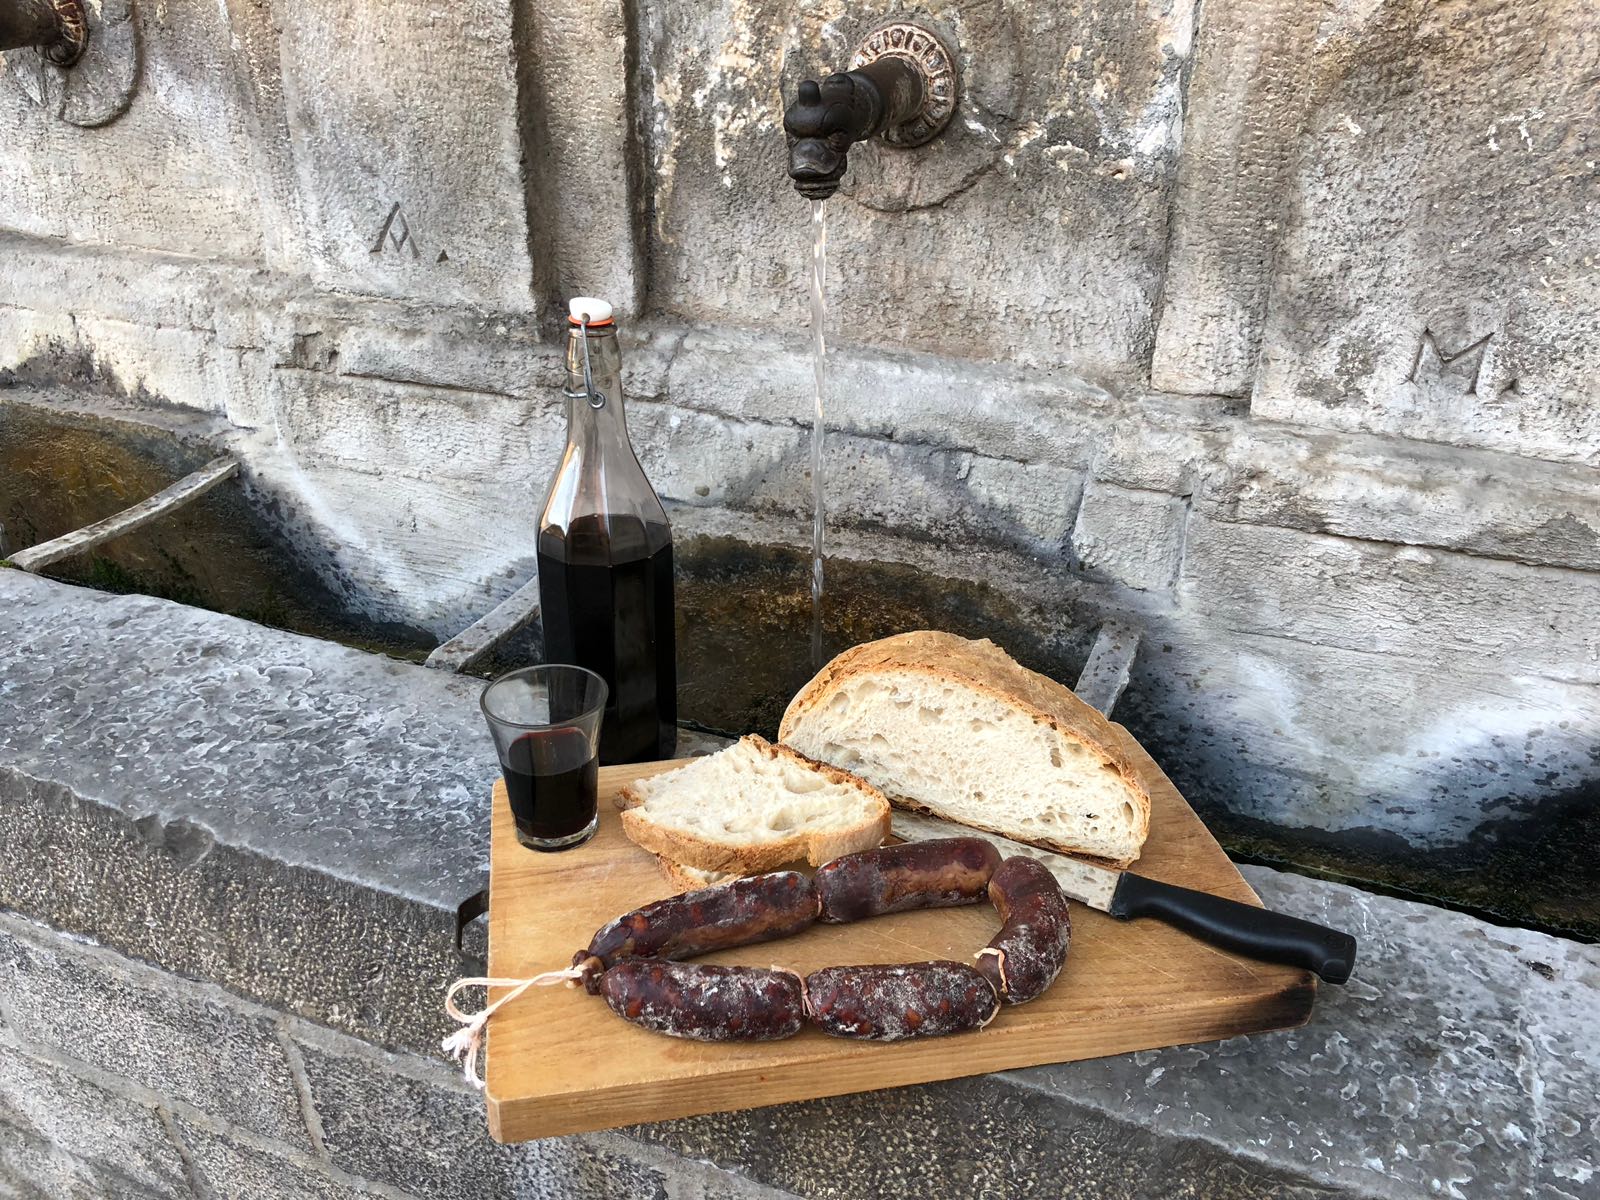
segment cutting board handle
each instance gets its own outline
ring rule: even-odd
[[[1347,933],[1265,909],[1124,872],[1111,901],[1110,915],[1122,919],[1151,916],[1216,946],[1257,960],[1296,966],[1312,971],[1329,984],[1344,984],[1351,975],[1356,955],[1356,939]]]

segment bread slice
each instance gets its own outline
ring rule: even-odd
[[[1110,723],[1067,688],[1021,666],[991,642],[923,630],[863,644],[834,658],[791,702],[781,723],[780,740],[802,753],[855,773],[884,791],[894,803],[1028,843],[1124,866],[1137,858],[1149,828],[1150,800]]]
[[[712,872],[760,873],[801,859],[817,866],[839,855],[879,846],[889,831],[890,810],[887,800],[876,788],[841,770],[811,760],[787,747],[777,746],[756,735],[749,735],[718,753],[695,760],[675,770],[624,786],[618,799],[624,833],[638,845],[677,864]]]

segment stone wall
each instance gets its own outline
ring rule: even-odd
[[[1600,770],[1600,502],[1594,113],[1600,105],[1593,23],[1573,0],[1518,0],[1502,6],[1217,0],[1205,6],[937,2],[924,11],[959,43],[966,85],[949,135],[920,152],[861,147],[829,212],[834,365],[828,469],[835,553],[988,584],[1046,622],[1117,614],[1147,634],[1123,717],[1206,811],[1346,836],[1385,833],[1404,847],[1457,847],[1487,823],[1593,797]],[[84,370],[141,401],[198,408],[225,420],[252,487],[338,588],[371,615],[453,634],[532,573],[531,522],[562,433],[554,317],[564,294],[602,291],[627,313],[633,435],[680,531],[799,546],[808,534],[805,205],[782,180],[781,100],[801,77],[835,67],[887,9],[750,0],[587,6],[484,0],[444,7],[392,0],[342,8],[310,0],[188,8],[127,0],[98,19],[131,21],[138,37],[103,43],[139,60],[127,111],[92,127],[24,50],[0,69],[0,370],[45,381]]]
[[[0,960],[7,982],[0,990],[0,1190],[24,1200],[192,1200],[429,1200],[587,1197],[634,1200],[775,1197],[779,1194],[718,1170],[606,1134],[504,1148],[487,1141],[479,1096],[445,1065],[411,1054],[395,1054],[242,999],[219,987],[178,977],[36,924],[0,914]]]

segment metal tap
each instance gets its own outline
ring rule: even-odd
[[[789,147],[789,174],[800,194],[814,200],[826,199],[835,193],[847,168],[848,150],[856,143],[880,136],[887,144],[904,147],[919,146],[937,135],[948,123],[955,109],[957,81],[955,58],[938,35],[920,25],[899,20],[874,31],[855,51],[851,70],[800,83],[796,99],[784,112],[784,127]]]
[[[87,22],[82,0],[0,0],[0,52],[32,46],[38,48],[49,62],[62,67],[70,67],[82,57],[87,41]]]

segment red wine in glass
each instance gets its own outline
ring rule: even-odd
[[[557,848],[564,842],[587,834],[596,820],[598,769],[594,740],[581,729],[556,728],[528,733],[513,741],[502,758],[502,771],[515,824],[524,844],[542,848]]]

